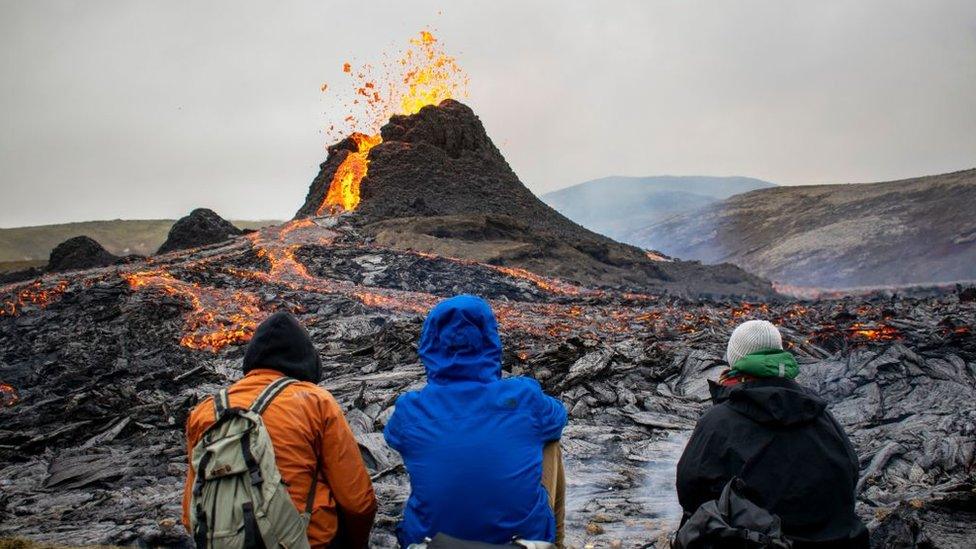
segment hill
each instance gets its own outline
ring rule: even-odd
[[[580,226],[538,199],[519,179],[485,131],[481,121],[469,107],[452,99],[435,106],[426,106],[414,115],[391,117],[368,152],[368,168],[359,185],[352,216],[362,228],[384,246],[467,259],[508,267],[527,269],[538,274],[561,278],[575,283],[697,295],[746,295],[765,297],[774,294],[768,282],[731,265],[707,266],[685,261],[656,261],[639,248],[618,242]],[[298,219],[318,215],[345,177],[344,165],[359,152],[361,139],[347,138],[329,148],[329,156],[311,185],[304,205],[297,212]]]
[[[843,287],[942,282],[976,279],[976,216],[972,215],[976,199],[976,169],[882,183],[779,187],[748,192],[656,224],[632,234],[632,240],[639,245],[710,263],[727,261],[780,283],[833,287]]]
[[[774,183],[747,177],[674,176],[632,177],[612,176],[584,182],[576,185],[544,194],[540,197],[544,202],[575,222],[589,229],[612,238],[633,244],[628,239],[633,232],[663,220],[673,215],[695,210],[733,195],[762,188],[775,187]]]
[[[23,265],[34,266],[45,263],[55,246],[71,237],[83,235],[90,237],[102,245],[109,252],[116,255],[148,255],[154,253],[166,239],[167,235],[175,220],[170,219],[148,220],[118,220],[93,221],[14,228],[0,228],[0,271],[3,264],[16,265],[22,269]],[[255,229],[276,223],[276,221],[232,221],[233,224],[242,229]]]

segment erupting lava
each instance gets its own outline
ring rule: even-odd
[[[316,215],[333,214],[342,211],[351,211],[358,207],[360,200],[360,183],[368,170],[368,152],[383,140],[379,134],[371,136],[356,132],[349,137],[356,143],[357,151],[349,152],[345,160],[340,164],[333,178],[324,201],[317,210]]]
[[[370,77],[371,67],[365,64],[360,72],[354,72],[350,63],[343,64],[343,71],[356,79],[355,98],[349,108],[364,108],[368,134],[353,130],[350,136],[358,149],[349,152],[336,171],[324,200],[317,210],[316,215],[356,210],[360,201],[360,184],[368,170],[370,150],[383,141],[378,129],[394,114],[409,115],[417,113],[425,106],[438,104],[447,99],[466,96],[468,78],[454,58],[444,52],[431,32],[423,30],[417,38],[410,39],[410,46],[393,65],[385,67],[388,71],[380,79],[386,82],[382,85]],[[361,119],[349,114],[345,120],[354,128]],[[329,88],[323,84],[323,91]]]

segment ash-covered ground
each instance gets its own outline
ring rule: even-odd
[[[832,410],[852,435],[860,459],[859,510],[871,527],[874,547],[971,547],[976,535],[974,460],[976,439],[976,303],[959,294],[923,298],[873,297],[811,303],[707,301],[583,288],[515,269],[385,248],[360,234],[348,216],[299,220],[206,247],[93,270],[59,273],[0,288],[0,423],[0,536],[19,535],[51,542],[168,545],[190,544],[178,516],[186,458],[182,431],[187,411],[200,399],[239,377],[244,345],[257,323],[276,309],[290,309],[308,326],[328,372],[322,385],[338,397],[359,440],[381,504],[371,545],[392,548],[394,528],[409,485],[398,456],[383,444],[382,429],[397,395],[425,383],[415,349],[424,312],[440,298],[465,291],[491,299],[503,329],[505,372],[535,377],[571,411],[563,442],[568,467],[569,539],[574,547],[660,547],[680,516],[673,489],[674,464],[706,400],[705,379],[718,375],[726,338],[737,322],[763,317],[782,325],[786,341],[802,362],[801,380],[830,401]]]

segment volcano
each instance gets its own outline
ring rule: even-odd
[[[352,210],[354,222],[379,243],[392,248],[438,254],[526,270],[583,284],[692,295],[769,297],[774,293],[769,283],[733,265],[704,266],[679,260],[661,261],[639,248],[622,244],[588,230],[566,218],[537,198],[519,179],[485,131],[481,121],[469,107],[450,98],[437,105],[425,106],[414,115],[393,115],[375,139],[357,133],[333,145],[295,218],[304,218],[330,211]],[[361,179],[353,183],[352,198],[341,201],[342,186],[350,187],[351,174]]]

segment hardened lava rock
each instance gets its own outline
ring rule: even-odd
[[[77,236],[63,242],[52,250],[46,270],[50,272],[57,272],[106,266],[117,262],[120,258],[110,253],[95,240],[87,236]]]
[[[170,230],[166,240],[160,247],[157,253],[161,254],[173,251],[219,243],[244,233],[242,231],[210,209],[199,208],[194,210],[188,215],[176,221]]]

